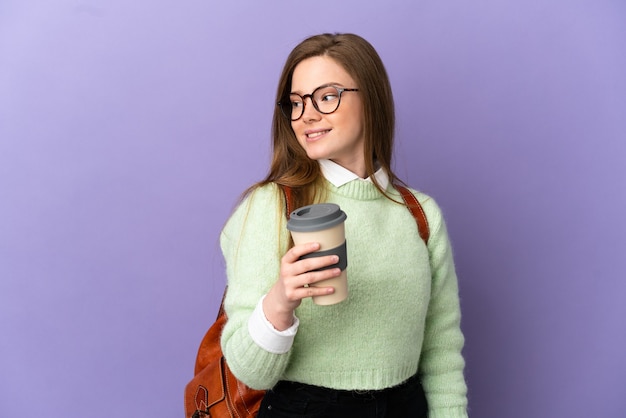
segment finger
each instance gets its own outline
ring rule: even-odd
[[[319,270],[324,269],[337,264],[340,258],[336,255],[330,255],[328,256],[316,257],[312,257],[300,260],[294,263],[295,270],[301,271],[301,273]]]
[[[309,288],[317,285],[318,282],[326,280],[337,277],[341,275],[341,270],[338,268],[334,268],[332,269],[305,273],[297,277],[297,286],[300,288]]]
[[[321,296],[331,294],[336,290],[332,287],[321,287],[309,286],[307,287],[303,287],[299,289],[299,295],[301,300],[308,297]]]
[[[283,260],[287,262],[292,263],[298,260],[302,256],[316,251],[320,249],[320,244],[315,242],[310,242],[312,243],[308,243],[296,245],[287,251],[287,253],[283,256]]]

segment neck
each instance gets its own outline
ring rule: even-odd
[[[363,179],[367,177],[365,164],[364,160],[358,161],[354,161],[350,163],[346,163],[341,161],[335,160],[330,160],[340,165],[358,176]]]

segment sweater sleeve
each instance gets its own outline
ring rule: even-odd
[[[424,339],[420,362],[421,380],[427,396],[429,407],[429,418],[467,418],[467,389],[463,373],[465,363],[461,353],[464,343],[464,339],[460,326],[460,308],[458,286],[451,247],[445,223],[440,209],[433,199],[427,199],[424,204],[430,228],[430,238],[428,242],[432,278],[430,300],[425,325]]]
[[[274,386],[281,377],[289,361],[290,351],[283,353],[271,353],[255,343],[249,332],[249,322],[257,304],[278,278],[281,258],[288,246],[288,233],[285,224],[284,210],[278,189],[275,185],[268,185],[254,191],[240,204],[228,221],[220,235],[220,244],[226,263],[228,286],[224,306],[228,319],[222,333],[221,344],[223,352],[230,369],[236,377],[250,387],[256,389],[268,389]]]

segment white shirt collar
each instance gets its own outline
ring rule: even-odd
[[[372,182],[371,177],[364,179],[361,178],[356,174],[342,166],[330,160],[324,159],[318,160],[323,176],[336,187],[340,187],[354,180],[356,180]],[[389,178],[384,169],[380,168],[373,175],[383,190],[386,190],[389,184]]]

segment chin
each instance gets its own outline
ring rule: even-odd
[[[307,156],[312,160],[329,159],[330,157],[326,154],[324,153],[307,151]]]

